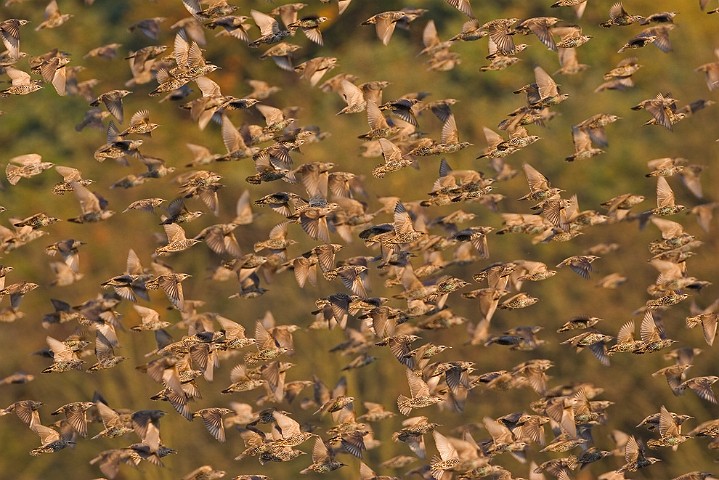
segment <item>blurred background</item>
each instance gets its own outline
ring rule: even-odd
[[[100,283],[124,272],[130,247],[147,267],[152,253],[164,240],[158,214],[122,211],[134,200],[150,197],[176,198],[179,190],[172,178],[187,171],[192,156],[185,143],[202,144],[214,152],[225,152],[219,125],[212,122],[202,131],[180,105],[200,95],[194,82],[190,96],[178,102],[147,96],[157,82],[133,86],[124,101],[125,121],[135,112],[146,108],[159,128],[142,144],[143,155],[162,158],[175,173],[129,189],[109,187],[120,178],[146,170],[141,163],[96,162],[92,153],[106,141],[104,129],[75,130],[90,105],[81,95],[59,96],[49,84],[32,95],[0,98],[0,163],[25,153],[39,153],[46,162],[78,168],[117,213],[102,223],[78,225],[65,220],[81,213],[74,194],[52,195],[52,187],[62,179],[53,169],[13,185],[3,181],[0,199],[3,226],[41,211],[63,220],[45,228],[49,235],[3,255],[2,265],[14,267],[5,285],[25,281],[40,285],[21,301],[22,318],[0,325],[0,377],[21,371],[34,375],[36,380],[22,385],[0,385],[0,408],[24,399],[40,400],[43,425],[56,420],[49,413],[67,402],[90,401],[98,391],[114,409],[162,409],[168,413],[161,421],[162,442],[179,453],[163,458],[164,469],[144,462],[138,469],[122,466],[118,478],[180,478],[203,463],[226,471],[228,476],[260,472],[276,479],[293,478],[310,463],[310,454],[288,463],[259,465],[255,459],[232,460],[245,448],[237,432],[229,428],[226,444],[215,442],[198,419],[189,424],[166,403],[149,400],[161,387],[136,369],[155,346],[151,332],[130,332],[140,319],[127,300],[116,306],[126,330],[118,329],[119,354],[128,358],[115,368],[94,373],[40,374],[50,361],[32,353],[46,347],[45,336],[64,339],[78,327],[74,322],[43,328],[42,316],[53,311],[50,298],[78,305],[103,293]],[[552,109],[559,114],[545,126],[526,126],[540,141],[506,159],[521,174],[494,187],[504,197],[495,212],[475,202],[460,207],[477,215],[471,224],[501,228],[503,212],[530,213],[529,204],[515,200],[529,191],[520,166],[528,162],[568,196],[577,193],[580,208],[600,210],[600,203],[627,192],[646,196],[638,211],[655,207],[656,180],[645,176],[649,159],[680,156],[707,168],[701,173],[702,199],[671,178],[677,202],[691,208],[717,199],[718,108],[708,107],[677,124],[672,132],[660,127],[641,125],[651,117],[629,107],[667,91],[682,104],[714,97],[697,66],[717,60],[719,15],[707,15],[695,1],[631,0],[623,5],[631,13],[646,15],[665,10],[679,11],[670,35],[673,51],[664,53],[652,45],[620,54],[616,51],[644,26],[603,28],[612,0],[591,0],[580,20],[569,8],[551,9],[549,1],[498,0],[471,4],[480,23],[499,18],[556,15],[594,38],[577,50],[580,62],[590,66],[576,75],[553,75],[568,100]],[[447,305],[468,323],[447,329],[421,331],[422,341],[453,346],[436,359],[474,361],[476,373],[505,370],[530,359],[551,359],[549,387],[586,381],[604,389],[600,399],[615,402],[607,411],[608,422],[593,429],[596,446],[611,451],[610,433],[616,428],[648,440],[653,435],[635,426],[663,404],[671,411],[693,416],[685,431],[718,415],[718,407],[690,393],[675,398],[663,377],[651,377],[651,373],[671,363],[658,353],[641,356],[615,354],[606,368],[589,352],[559,344],[570,335],[553,333],[566,321],[581,314],[604,318],[599,330],[613,336],[627,320],[642,321],[636,311],[650,298],[645,290],[657,277],[646,245],[662,235],[651,223],[641,231],[635,221],[592,227],[568,243],[533,243],[529,235],[489,235],[490,258],[443,271],[472,283],[472,275],[493,263],[524,259],[544,262],[550,267],[599,243],[619,243],[620,249],[594,262],[590,281],[565,268],[547,282],[525,282],[524,291],[541,300],[526,309],[497,311],[490,328],[494,334],[521,325],[541,325],[543,344],[531,352],[513,351],[501,345],[468,345],[467,325],[479,319],[477,302],[453,293]],[[386,80],[385,100],[412,92],[427,92],[430,100],[452,98],[460,138],[473,146],[445,157],[453,168],[493,172],[486,159],[474,159],[487,147],[482,127],[495,128],[506,114],[525,104],[525,97],[511,92],[533,81],[535,65],[552,74],[560,68],[557,56],[532,37],[515,36],[515,42],[530,44],[517,64],[501,72],[479,72],[487,54],[487,39],[453,44],[462,61],[451,71],[429,71],[421,52],[423,26],[432,18],[443,41],[460,32],[466,17],[443,0],[352,2],[340,17],[336,5],[311,0],[301,14],[327,15],[322,48],[299,34],[289,40],[301,46],[295,63],[318,56],[336,56],[339,65],[322,80],[338,73],[354,74],[360,82]],[[294,365],[287,380],[320,378],[331,388],[344,374],[357,414],[364,413],[362,401],[373,401],[396,413],[396,396],[408,393],[404,367],[383,347],[370,350],[377,361],[359,369],[341,371],[350,359],[328,350],[346,339],[341,329],[309,330],[316,299],[346,290],[338,280],[298,288],[291,271],[262,279],[266,294],[254,299],[227,298],[238,291],[237,281],[211,281],[212,271],[224,261],[202,244],[166,259],[173,269],[193,275],[183,283],[185,298],[205,301],[202,311],[216,312],[239,323],[253,336],[255,321],[271,311],[278,324],[296,324]],[[204,57],[222,68],[209,75],[226,95],[241,97],[250,93],[248,79],[262,79],[281,89],[263,102],[281,108],[296,106],[298,122],[331,134],[324,141],[303,146],[294,163],[333,162],[336,169],[363,176],[368,212],[380,209],[379,196],[396,196],[408,203],[425,199],[438,175],[439,157],[421,157],[413,167],[377,180],[370,173],[382,158],[363,158],[357,136],[368,131],[365,113],[335,116],[345,104],[339,95],[322,91],[258,55],[267,47],[252,50],[243,42],[205,29]],[[43,20],[44,2],[29,0],[0,6],[0,20],[19,17],[31,21],[21,29],[21,50],[31,57],[56,49],[67,52],[80,81],[96,79],[92,94],[123,88],[132,77],[125,56],[146,45],[167,45],[170,54],[177,29],[170,26],[189,15],[179,0],[96,0],[91,6],[77,0],[58,0],[60,11],[74,16],[59,28],[33,31]],[[102,473],[88,462],[100,452],[138,441],[135,437],[78,441],[76,447],[50,455],[28,456],[40,439],[13,415],[0,418],[0,479],[96,478]],[[187,201],[191,210],[204,210],[202,218],[186,226],[188,237],[213,224],[232,220],[239,195],[249,188],[252,200],[279,190],[305,195],[303,187],[280,182],[249,185],[244,179],[255,172],[251,159],[202,166],[222,176],[217,218],[198,200]],[[499,391],[479,387],[470,392],[464,413],[433,407],[415,412],[429,416],[447,436],[456,427],[524,410],[540,396],[529,388]],[[668,335],[680,346],[704,349],[693,361],[692,376],[717,374],[715,352],[705,342],[700,330],[684,327],[691,302],[706,308],[718,297],[712,284],[661,315]],[[702,439],[692,439],[678,448],[651,451],[664,462],[632,474],[630,478],[671,478],[692,470],[712,470],[716,456]],[[573,152],[571,126],[599,112],[622,117],[606,128],[610,145],[602,156],[569,164],[563,159]],[[692,216],[683,213],[670,217],[703,242],[687,263],[690,276],[716,283],[718,239],[715,223],[707,234]],[[80,279],[68,287],[55,286],[45,246],[69,237],[87,243],[80,249]],[[202,396],[191,409],[255,401],[258,392],[222,395],[238,357],[221,360],[213,382],[197,379]],[[380,44],[373,27],[359,25],[376,13],[410,6],[429,10],[406,30],[398,29],[387,46]],[[402,420],[399,415],[373,426],[380,446],[365,452],[364,462],[383,474],[378,464],[396,455],[412,455],[405,444],[391,441]],[[622,59],[636,54],[642,67],[634,76],[635,88],[594,93],[606,73]],[[270,210],[255,206],[256,221],[234,232],[246,253],[283,218]],[[309,387],[291,404],[279,404],[301,423],[316,424],[321,435],[332,423],[300,408],[300,398],[313,396]],[[376,268],[370,267],[370,293],[401,309],[401,286],[385,288]],[[181,317],[158,290],[143,305],[159,310],[163,319],[175,324]],[[624,458],[611,457],[572,474],[584,480],[621,466]],[[319,244],[291,225],[289,259]],[[156,41],[129,29],[129,25],[151,17],[164,17]],[[355,236],[337,258],[376,254]],[[237,14],[248,15],[251,8],[268,12],[281,2],[239,1]],[[442,124],[427,111],[419,119],[420,129],[437,139]],[[84,57],[92,48],[120,42],[115,59]],[[618,289],[597,288],[596,281],[614,271],[628,278]],[[336,478],[357,478],[357,460],[343,453],[345,467],[330,474]],[[505,455],[494,462],[525,478],[528,467]],[[234,125],[263,122],[256,110],[231,113]],[[455,204],[428,208],[430,217],[445,215],[458,208]],[[531,448],[531,458],[539,463],[560,456]],[[389,213],[380,213],[373,223],[392,222]],[[188,332],[168,327],[175,340]],[[16,67],[29,72],[28,59],[21,59]],[[423,463],[419,459],[396,475]],[[428,458],[435,448],[428,438]],[[300,448],[311,453],[311,441]],[[481,429],[474,438],[488,438]],[[90,437],[100,429],[93,423]]]

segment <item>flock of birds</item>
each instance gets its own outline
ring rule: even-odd
[[[159,385],[153,400],[168,402],[168,409],[145,405],[112,405],[99,393],[64,405],[53,405],[53,398],[21,399],[0,409],[0,415],[15,414],[40,443],[29,455],[73,455],[64,449],[99,438],[116,438],[117,448],[97,452],[92,462],[107,479],[118,478],[126,468],[155,469],[179,453],[161,440],[161,424],[201,419],[214,441],[234,443],[240,450],[235,479],[264,479],[261,467],[269,462],[288,462],[284,477],[358,468],[361,480],[398,478],[374,470],[391,471],[413,466],[407,474],[436,479],[589,478],[582,469],[592,463],[598,479],[618,480],[640,469],[649,472],[683,443],[709,438],[708,449],[719,448],[719,418],[697,424],[690,432],[682,424],[693,417],[669,411],[663,404],[629,433],[613,430],[611,444],[592,433],[608,422],[615,401],[610,388],[583,382],[551,385],[548,372],[555,362],[541,357],[541,326],[527,325],[499,331],[491,323],[496,311],[528,308],[540,300],[523,289],[532,283],[575,274],[581,282],[590,278],[593,262],[626,245],[599,243],[555,266],[542,263],[538,258],[498,263],[489,250],[496,235],[531,235],[533,243],[570,242],[605,226],[633,221],[642,228],[657,228],[657,238],[649,244],[649,262],[658,272],[640,316],[638,336],[634,319],[626,322],[618,330],[592,315],[569,319],[558,331],[561,343],[578,352],[587,348],[603,366],[615,355],[642,355],[662,351],[668,364],[653,376],[664,377],[674,395],[696,394],[702,401],[717,404],[712,386],[719,376],[689,376],[698,346],[677,343],[662,317],[711,283],[689,275],[687,261],[703,243],[678,223],[676,213],[690,212],[708,234],[717,203],[705,201],[700,178],[704,166],[674,157],[649,161],[646,177],[656,178],[656,199],[630,193],[608,199],[597,210],[580,210],[574,185],[553,186],[537,166],[509,158],[539,140],[538,132],[573,98],[559,88],[555,75],[579,75],[587,66],[578,62],[590,39],[578,24],[589,1],[561,0],[551,5],[558,16],[480,20],[482,11],[468,0],[436,1],[430,8],[378,11],[356,28],[375,28],[379,43],[390,44],[395,31],[424,23],[422,54],[426,68],[441,74],[456,67],[462,59],[453,49],[458,42],[488,42],[488,64],[481,71],[499,71],[515,65],[532,39],[558,54],[561,69],[552,75],[538,65],[532,82],[513,92],[526,96],[526,104],[512,112],[497,127],[503,134],[484,127],[487,147],[476,157],[489,159],[489,175],[473,169],[453,169],[469,141],[461,141],[451,99],[431,100],[424,91],[386,100],[389,81],[361,82],[350,72],[329,76],[339,59],[323,55],[323,28],[355,28],[342,22],[351,0],[322,0],[333,19],[304,13],[320,5],[266,3],[256,10],[221,1],[182,0],[188,15],[173,25],[173,45],[151,44],[137,51],[124,51],[119,43],[99,46],[85,55],[116,61],[125,56],[130,67],[126,81],[108,85],[81,79],[83,66],[59,49],[43,54],[23,51],[26,37],[64,26],[73,16],[61,13],[56,0],[45,7],[44,19],[11,18],[14,6],[24,0],[6,0],[0,32],[6,50],[0,56],[0,69],[11,84],[0,92],[1,97],[32,95],[43,87],[61,96],[83,96],[91,107],[76,129],[101,128],[107,134],[89,161],[144,165],[144,172],[115,181],[110,188],[130,189],[144,183],[175,184],[176,198],[138,198],[125,208],[123,215],[155,214],[165,232],[150,259],[128,252],[125,272],[117,272],[100,285],[87,285],[80,262],[85,242],[53,236],[53,207],[0,228],[0,251],[6,255],[47,234],[55,241],[45,251],[55,258],[53,286],[75,286],[97,293],[81,305],[51,299],[54,310],[43,317],[47,348],[37,353],[48,360],[42,373],[15,372],[0,381],[3,390],[43,379],[44,375],[99,375],[123,362],[145,362],[121,355],[138,335],[155,336],[156,349],[146,355],[146,362],[136,368]],[[271,98],[278,90],[269,80],[251,80],[253,92],[240,98],[222,93],[212,74],[222,66],[207,61],[201,48],[210,32],[220,31],[213,41],[246,48],[260,61],[271,58],[280,70],[296,72],[298,94],[311,87],[340,96],[345,103],[337,115],[351,115],[367,130],[356,142],[365,158],[382,158],[367,178],[340,164],[311,161],[314,144],[323,141],[329,133],[304,124],[302,115],[289,105],[276,105]],[[279,291],[268,292],[263,286],[276,275],[293,275],[300,288],[325,282],[337,291],[297,310],[311,312],[315,320],[296,325],[275,320],[269,311],[263,319],[244,318],[233,302],[225,312],[203,310],[203,300],[185,298],[183,283],[204,281],[172,268],[172,258],[209,248],[218,262],[209,281],[236,281],[238,302],[282,297]],[[342,329],[346,339],[330,353],[348,359],[342,370],[358,370],[374,363],[385,346],[394,358],[385,368],[403,372],[408,384],[397,398],[370,398],[345,379],[293,379],[292,364],[304,362],[302,352],[295,354],[293,332],[324,336],[327,329]],[[81,214],[69,221],[102,230],[118,217],[100,192],[108,187],[102,179],[83,178],[82,165],[86,158],[65,166],[44,161],[37,152],[8,159],[6,174],[10,189],[53,168],[63,179],[53,187],[53,195],[75,194]],[[218,124],[226,152],[188,143],[190,160],[170,164],[142,150],[153,142],[151,118],[160,98],[182,103],[188,118],[209,135]],[[628,13],[622,3],[612,5],[602,26],[626,41],[619,52],[655,47],[671,55],[671,34],[677,12]],[[478,391],[526,389],[526,408],[497,418],[466,419],[461,428],[450,429],[432,421],[434,411],[454,412],[462,420],[466,405],[479,399]],[[540,355],[506,370],[480,371],[473,357],[462,361],[452,356],[452,346],[428,342],[437,331],[469,332],[461,335],[479,356],[505,345],[510,350],[539,351]],[[712,105],[711,99],[681,104],[668,93],[659,93],[633,107],[649,114],[646,124],[672,130],[677,123]],[[585,161],[609,148],[607,131],[618,116],[598,113],[571,127],[575,150],[566,161]],[[392,192],[391,177],[435,157],[439,175],[422,198],[366,195],[365,184]],[[0,269],[0,298],[10,297],[0,317],[5,322],[35,322],[21,310],[24,296],[41,297],[44,285],[15,277],[9,264]],[[633,76],[641,65],[635,56],[626,57],[607,72],[596,92],[634,88]],[[520,173],[526,177],[528,207],[518,214],[502,210],[502,184]],[[709,347],[717,334],[718,300],[704,309],[693,303],[686,327],[700,327]],[[452,9],[466,20],[461,32],[442,42],[432,18],[432,9]],[[254,162],[255,172],[245,186],[226,184],[215,167],[225,162]],[[202,215],[220,217],[221,195],[239,197],[235,216],[198,231],[192,223]],[[250,229],[259,210],[279,221],[263,241],[248,244],[244,229]],[[405,454],[368,466],[366,452],[383,442],[406,444]],[[128,26],[133,33],[154,42],[165,29],[164,18],[149,18]],[[374,425],[400,414],[403,427],[388,438],[374,438]],[[709,92],[719,89],[719,61],[716,59],[696,68],[705,75]],[[202,390],[217,389],[228,395],[226,404],[197,408]],[[222,478],[226,472],[207,464],[181,477],[185,480]],[[696,197],[696,207],[684,207],[676,202],[672,185],[681,182]],[[124,126],[126,96],[150,95]],[[473,318],[454,314],[450,301],[477,300]],[[432,115],[443,125],[436,137],[419,129],[420,117]],[[476,207],[501,215],[502,227],[480,225]],[[371,296],[370,280],[381,276],[392,298]],[[600,279],[601,288],[616,288],[628,279],[618,272]],[[320,54],[306,59],[295,42],[314,42]],[[115,309],[121,302],[131,303],[137,319],[123,318]],[[213,373],[220,364],[232,366],[229,385]],[[254,194],[256,185],[273,182],[277,192],[262,196]],[[343,248],[364,244],[366,256],[343,256]],[[712,478],[709,472],[691,471],[676,478],[684,480]],[[171,313],[147,305],[152,302],[177,312],[181,320],[168,322]],[[266,122],[257,126],[242,120],[258,112]],[[302,253],[293,246],[310,238],[314,246]],[[699,2],[708,15],[719,11],[709,0]],[[534,463],[540,451],[556,454],[546,462]],[[55,334],[72,325],[74,334],[63,338]],[[455,207],[445,216],[434,213],[441,207]]]

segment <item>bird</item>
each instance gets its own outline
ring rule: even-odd
[[[74,16],[71,14],[64,14],[60,13],[57,1],[55,0],[51,0],[45,8],[44,13],[44,21],[39,24],[35,27],[35,32],[44,29],[51,29],[59,27]]]
[[[20,27],[21,27],[29,23],[29,21],[25,19],[20,19],[10,18],[12,19],[7,19],[0,22],[0,36],[6,49],[8,52],[10,58],[17,60],[20,56]]]
[[[149,301],[149,297],[147,294],[147,289],[145,283],[152,278],[152,275],[146,272],[142,266],[139,258],[134,250],[130,249],[127,256],[125,273],[121,275],[115,276],[101,284],[104,287],[112,287],[119,296],[130,301],[135,302],[138,297]]]
[[[439,457],[433,457],[430,464],[430,471],[435,479],[436,478],[441,477],[445,471],[451,471],[460,464],[459,454],[454,446],[450,442],[448,438],[441,434],[437,430],[433,430],[432,433],[437,449],[439,453]]]
[[[73,181],[69,183],[72,188],[79,202],[82,214],[77,217],[68,220],[75,223],[91,223],[106,220],[114,215],[114,211],[107,209],[107,201],[77,181]]]
[[[198,410],[193,413],[193,418],[202,418],[204,425],[213,437],[220,442],[225,442],[225,430],[222,417],[234,412],[232,410],[225,408],[212,407]]]
[[[301,49],[301,46],[282,41],[273,45],[261,54],[259,58],[271,58],[276,65],[283,70],[290,71],[294,71],[293,57],[293,53]]]
[[[650,211],[655,215],[663,216],[670,215],[683,211],[686,207],[682,205],[677,205],[675,202],[674,194],[665,177],[661,176],[657,178],[657,185],[656,189],[657,195],[657,207]]]
[[[556,17],[531,17],[522,21],[515,26],[515,30],[519,33],[526,35],[530,33],[536,35],[539,40],[550,50],[557,51],[557,46],[552,34],[550,32],[550,28],[554,26],[562,20]]]
[[[50,414],[53,415],[58,415],[63,414],[76,433],[82,437],[87,437],[87,411],[96,405],[92,402],[71,402],[60,407]]]
[[[644,17],[637,15],[631,15],[627,13],[623,6],[622,2],[617,2],[610,7],[609,16],[609,20],[601,23],[600,26],[607,28],[614,26],[626,26],[637,22],[641,23],[644,19]]]
[[[686,318],[686,324],[688,328],[693,328],[701,324],[705,340],[708,345],[712,346],[716,336],[718,315],[716,312],[708,312],[704,313],[700,313]]]
[[[516,18],[511,18],[507,19],[497,19],[491,20],[480,27],[486,29],[489,38],[496,48],[496,50],[500,55],[511,56],[517,52],[517,47],[513,41],[511,28],[517,20]]]
[[[388,45],[393,35],[397,23],[401,21],[410,22],[416,19],[417,15],[409,15],[403,11],[386,11],[374,15],[362,22],[362,25],[375,25],[376,34],[379,39],[385,46]]]
[[[641,339],[643,343],[633,350],[632,353],[641,354],[652,352],[669,346],[677,342],[675,340],[667,338],[663,328],[660,327],[655,321],[652,313],[650,309],[647,309],[644,315],[640,329]]]
[[[119,43],[110,43],[102,46],[93,48],[84,55],[82,59],[85,59],[93,57],[97,57],[109,60],[114,59],[117,55],[117,51],[123,45]]]
[[[259,11],[252,9],[250,14],[260,30],[261,36],[257,38],[248,44],[251,47],[257,47],[262,44],[270,44],[277,43],[291,34],[289,30],[280,28],[279,22],[271,16]]]
[[[184,295],[182,286],[182,282],[192,276],[189,274],[171,272],[173,273],[161,274],[144,282],[145,289],[161,289],[175,308],[182,310],[184,303]]]
[[[315,57],[295,66],[294,71],[298,73],[301,79],[309,81],[311,86],[316,86],[325,74],[337,66],[337,58],[333,57]]]
[[[660,12],[649,15],[641,20],[640,23],[644,25],[651,23],[673,23],[673,19],[677,14],[677,12],[671,11],[667,11],[663,12]]]
[[[0,91],[0,97],[6,97],[12,95],[27,95],[35,92],[43,88],[42,82],[38,80],[33,80],[29,74],[23,71],[10,66],[5,67],[5,73],[11,80],[11,86]]]
[[[672,51],[672,46],[669,37],[669,33],[675,26],[671,24],[652,27],[649,27],[643,30],[638,34],[633,37],[622,46],[618,52],[621,53],[628,49],[632,49],[641,48],[651,43],[655,45],[660,50],[665,53]]]
[[[600,148],[594,148],[592,143],[591,134],[586,130],[578,126],[574,126],[572,129],[572,138],[575,149],[575,153],[565,158],[566,161],[574,161],[580,159],[587,159],[603,153],[605,152]]]
[[[155,250],[155,255],[160,256],[164,256],[183,251],[201,242],[197,239],[187,239],[184,230],[179,224],[172,223],[163,225],[168,241],[166,245],[159,247]]]
[[[556,42],[557,48],[577,48],[587,43],[592,37],[587,35],[583,35],[580,27],[553,27],[551,32],[560,36],[560,41]]]
[[[286,24],[287,29],[291,32],[298,29],[301,29],[307,38],[311,41],[321,46],[324,44],[320,28],[320,25],[328,20],[328,18],[323,16],[307,16]]]
[[[34,375],[23,372],[15,372],[5,377],[0,379],[0,385],[17,384],[22,384],[31,382],[35,379]]]
[[[690,378],[684,381],[677,386],[677,391],[681,393],[688,389],[693,391],[701,398],[712,403],[716,404],[717,400],[715,395],[710,387],[719,380],[719,377],[715,376],[703,376],[701,377],[696,377]]]
[[[646,456],[643,444],[636,440],[635,436],[630,436],[626,444],[625,451],[625,457],[626,463],[617,471],[622,473],[626,471],[631,472],[636,471],[641,468],[645,468],[661,461],[661,459]]]
[[[140,31],[145,36],[153,40],[157,40],[159,35],[160,26],[166,19],[166,17],[154,17],[142,19],[128,26],[128,30],[132,32],[136,31]]]
[[[225,15],[215,17],[206,23],[206,26],[213,29],[219,27],[223,29],[217,36],[224,34],[238,39],[245,42],[249,43],[248,29],[251,27],[245,23],[249,18],[249,17],[242,15]]]
[[[54,453],[63,449],[71,446],[77,443],[69,436],[63,435],[55,429],[45,426],[39,423],[30,425],[30,429],[40,436],[41,445],[30,452],[30,455],[34,456],[38,456],[44,453]]]
[[[325,473],[337,470],[345,465],[345,464],[334,459],[334,453],[330,452],[322,439],[318,437],[315,442],[315,445],[313,449],[312,458],[313,463],[299,472],[302,474],[307,474],[312,472],[319,473]]]
[[[118,134],[121,138],[131,134],[151,136],[151,132],[159,126],[158,124],[151,123],[149,119],[149,111],[145,110],[138,110],[131,118],[129,122],[129,126]]]
[[[152,330],[153,331],[162,329],[167,327],[171,324],[166,321],[161,321],[159,314],[157,311],[150,308],[135,304],[133,307],[140,316],[141,324],[130,328],[134,331]]]
[[[70,61],[69,57],[56,56],[42,62],[37,66],[45,82],[52,84],[57,94],[64,97],[67,93],[67,70],[66,66]]]
[[[575,47],[566,48],[558,47],[558,57],[560,65],[560,69],[553,74],[574,75],[579,74],[589,68],[589,65],[581,63],[579,61],[576,49]]]
[[[347,104],[347,106],[341,109],[337,114],[338,115],[350,113],[358,113],[364,111],[367,106],[367,102],[365,99],[364,92],[358,86],[346,79],[343,79],[340,83],[340,89],[339,91],[340,95]]]
[[[388,173],[398,171],[405,167],[412,165],[413,161],[409,155],[405,154],[392,142],[386,138],[381,137],[378,140],[380,146],[382,150],[382,155],[386,163],[377,166],[373,169],[372,173],[376,178],[382,178]],[[391,127],[387,126],[388,127],[379,127],[387,130]]]
[[[6,168],[6,175],[8,182],[12,185],[17,185],[21,178],[31,178],[54,166],[53,162],[42,162],[42,156],[35,153],[30,153],[11,158]]]
[[[123,99],[132,93],[130,90],[110,90],[102,94],[90,103],[90,106],[97,107],[102,103],[106,108],[118,122],[122,123],[124,118]]]
[[[120,356],[114,354],[114,349],[120,346],[114,327],[111,323],[106,323],[98,326],[96,330],[95,351],[97,362],[88,368],[88,372],[93,372],[114,367],[127,358]]]
[[[555,267],[559,268],[566,265],[581,277],[587,279],[589,279],[592,268],[591,264],[601,257],[594,255],[575,255],[565,259]]]
[[[46,341],[52,353],[53,364],[43,370],[42,373],[59,373],[66,372],[70,370],[81,370],[84,363],[84,360],[79,359],[75,351],[71,349],[68,345],[52,337],[47,336]]]
[[[197,468],[191,472],[186,475],[182,477],[182,480],[212,480],[222,478],[225,476],[226,472],[221,470],[215,470],[212,466],[208,465],[204,465]]]
[[[11,404],[7,407],[3,409],[0,409],[0,417],[14,412],[17,416],[25,425],[29,426],[40,423],[39,410],[43,403],[38,401],[30,400],[21,400]]]
[[[690,438],[685,435],[681,434],[681,424],[677,423],[663,404],[660,409],[659,425],[658,428],[660,435],[660,440],[652,439],[647,442],[647,446],[651,448],[664,447],[670,446],[676,449],[677,446]]]
[[[715,62],[706,63],[697,67],[696,67],[695,71],[704,73],[707,86],[710,91],[712,91],[719,87],[719,62],[715,61]],[[714,55],[719,59],[719,52],[715,49]]]
[[[399,395],[397,399],[397,404],[400,411],[403,415],[408,416],[414,408],[422,408],[436,404],[442,401],[441,397],[431,394],[429,387],[423,379],[419,377],[410,369],[406,369],[406,374],[410,389],[411,398],[404,395]]]

